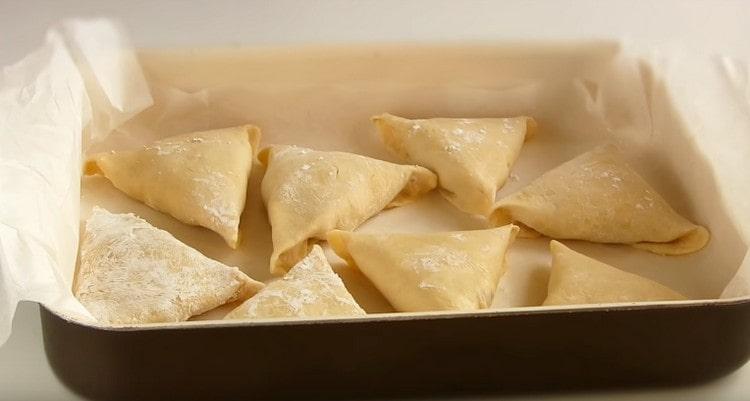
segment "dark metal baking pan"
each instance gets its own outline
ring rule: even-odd
[[[327,398],[498,393],[635,386],[683,385],[714,379],[736,370],[750,358],[750,300],[605,308],[548,309],[464,314],[367,318],[361,319],[219,325],[212,324],[146,328],[98,328],[71,322],[42,307],[43,338],[49,362],[60,380],[80,395],[101,400]]]

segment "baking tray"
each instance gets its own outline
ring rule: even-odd
[[[613,387],[683,385],[698,383],[723,376],[742,366],[750,357],[750,300],[673,306],[648,306],[545,311],[501,312],[421,317],[417,316],[295,323],[287,322],[138,329],[112,329],[88,327],[69,321],[41,308],[44,344],[49,363],[59,379],[78,394],[95,399],[109,400],[182,399],[267,399],[342,398],[554,391]]]
[[[723,204],[709,163],[704,159],[669,98],[668,91],[647,62],[626,56],[615,42],[452,45],[382,45],[248,49],[142,50],[138,56],[156,103],[103,141],[89,145],[88,152],[140,145],[163,135],[251,122],[263,128],[265,143],[292,143],[319,149],[344,150],[395,161],[380,145],[367,117],[385,111],[412,116],[477,117],[507,115],[533,115],[540,124],[539,134],[526,145],[514,170],[520,178],[510,180],[500,194],[513,192],[544,171],[604,141],[619,145],[633,165],[678,211],[711,230],[713,237],[706,251],[684,257],[665,258],[625,247],[569,241],[576,250],[669,285],[694,300],[685,302],[538,308],[546,290],[547,240],[518,240],[509,253],[509,266],[490,309],[471,313],[396,313],[365,279],[332,257],[332,264],[354,296],[371,315],[361,318],[282,321],[224,322],[222,308],[182,324],[104,327],[83,323],[45,308],[41,311],[45,348],[53,370],[73,390],[95,399],[320,398],[494,392],[692,383],[718,377],[739,367],[750,358],[750,303],[749,299],[719,300],[719,296],[748,251],[724,207],[705,207]],[[135,212],[208,256],[239,267],[256,279],[268,280],[267,255],[271,249],[262,204],[255,188],[263,174],[255,165],[241,229],[248,246],[230,254],[219,237],[199,228],[186,226],[125,197],[100,178],[83,179],[82,219],[94,203],[116,212]],[[409,215],[418,230],[481,229],[483,222],[453,210],[434,192],[420,204],[393,209],[369,221],[359,229],[379,232],[399,225]]]

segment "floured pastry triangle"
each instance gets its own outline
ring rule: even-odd
[[[113,214],[96,206],[86,223],[80,253],[80,264],[74,294],[99,322],[111,324],[128,324],[182,321],[229,302],[247,299],[262,288],[263,284],[251,279],[235,267],[229,267],[206,257],[194,249],[182,243],[165,231],[158,229],[132,214]]]
[[[536,123],[529,117],[461,119],[440,118],[411,120],[388,114],[384,114],[373,118],[383,141],[391,152],[408,162],[423,166],[435,172],[439,178],[439,185],[444,196],[461,210],[475,214],[486,215],[491,213],[497,191],[505,183],[526,139],[533,133]]]
[[[314,245],[311,252],[293,267],[289,271],[284,277],[269,284],[257,294],[229,313],[224,319],[280,318],[285,317],[338,317],[364,315],[365,313],[347,290],[339,276],[333,271],[320,246]]]
[[[681,300],[686,300],[684,296],[658,283],[640,276],[626,272],[569,249],[559,242],[553,240],[550,244],[550,249],[553,257],[552,266],[548,287],[548,295],[543,305],[560,305],[635,302]]]
[[[327,232],[334,229],[352,230],[385,208],[404,204],[436,187],[436,176],[424,167],[395,164],[349,153],[319,151],[293,146],[275,146],[262,150],[258,159],[268,167],[260,187],[272,229],[273,251],[270,262],[271,273],[282,274],[308,254],[315,240],[324,240]]]
[[[559,239],[576,239],[594,242],[627,244],[659,254],[676,255],[698,251],[706,245],[710,237],[706,229],[692,223],[675,212],[663,198],[642,178],[624,162],[614,147],[608,145],[583,154],[542,175],[523,189],[500,200],[490,218],[496,226],[512,223],[522,226],[521,236],[534,236],[540,234]]]
[[[103,174],[119,190],[157,210],[167,213],[187,224],[203,226],[221,235],[230,247],[236,248],[239,241],[239,222],[245,204],[248,179],[261,134],[258,128],[248,125],[180,135],[160,140],[136,151],[115,151],[97,154],[91,157],[86,166],[86,174]]]
[[[518,230],[515,226],[509,225],[495,229],[418,234],[369,234],[339,231],[329,232],[328,241],[335,252],[352,266],[358,268],[380,291],[399,312],[461,310],[475,310],[490,306],[500,278],[505,273],[505,255]]]

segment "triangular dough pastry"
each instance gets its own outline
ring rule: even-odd
[[[548,285],[548,295],[543,305],[561,305],[658,301],[680,300],[686,300],[684,296],[658,283],[640,276],[626,272],[569,249],[559,242],[552,240],[549,245],[553,257],[551,273]]]
[[[340,231],[329,232],[328,241],[335,252],[352,266],[358,268],[373,283],[399,312],[461,310],[474,310],[488,307],[492,302],[499,280],[505,271],[505,255],[518,230],[516,226],[508,226],[486,230],[464,231],[418,234],[369,234]]]
[[[512,222],[521,226],[521,236],[534,236],[539,234],[558,239],[576,239],[594,242],[627,244],[662,255],[678,255],[698,251],[706,245],[710,236],[707,230],[690,222],[675,212],[663,198],[642,178],[624,162],[614,147],[608,145],[583,154],[542,175],[523,189],[500,200],[490,218],[495,225],[504,225]]]
[[[270,283],[261,291],[228,314],[224,319],[244,319],[294,317],[338,317],[364,315],[365,313],[347,290],[339,276],[333,271],[320,246],[314,245],[310,254],[298,263],[282,278]]]
[[[411,120],[388,114],[384,114],[373,118],[383,141],[390,151],[407,162],[423,166],[438,174],[441,193],[459,209],[473,214],[488,215],[492,210],[496,193],[505,183],[526,139],[532,134],[536,124],[530,117],[461,119],[440,118]]]
[[[273,251],[270,262],[271,273],[282,274],[308,254],[315,240],[325,240],[326,233],[334,229],[352,230],[385,208],[397,206],[408,202],[435,187],[437,179],[435,175],[423,167],[396,164],[349,153],[317,151],[300,147],[282,145],[264,149],[259,155],[260,161],[268,167],[260,187],[272,229]]]
[[[80,251],[80,263],[74,294],[99,322],[113,324],[129,324],[183,321],[231,301],[247,299],[263,287],[262,283],[252,280],[235,267],[229,267],[206,257],[194,249],[180,242],[167,232],[156,228],[132,214],[113,214],[96,206],[87,221]]]
[[[86,174],[102,173],[118,189],[153,208],[171,215],[184,223],[206,227],[220,234],[231,248],[236,248],[239,241],[239,222],[245,204],[248,179],[261,134],[258,128],[249,125],[180,135],[160,140],[135,151],[114,151],[93,155],[87,163]]]

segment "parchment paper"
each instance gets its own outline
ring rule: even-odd
[[[0,345],[7,340],[17,303],[22,300],[39,302],[64,315],[91,322],[93,318],[72,295],[71,289],[78,248],[80,197],[80,173],[83,133],[86,128],[87,136],[102,137],[124,121],[152,103],[148,88],[125,34],[112,22],[103,20],[69,21],[49,30],[41,48],[15,64],[4,68],[0,80]]]
[[[682,257],[664,257],[622,246],[566,241],[571,247],[620,268],[657,280],[694,299],[718,299],[727,287],[724,297],[748,296],[747,273],[734,274],[750,270],[746,255],[750,217],[749,190],[742,163],[750,157],[747,74],[741,61],[692,58],[686,53],[645,52],[612,43],[358,46],[291,49],[236,49],[132,52],[120,30],[104,21],[69,23],[63,31],[52,31],[42,51],[58,54],[57,60],[33,55],[6,72],[0,87],[0,184],[0,253],[0,283],[4,296],[0,303],[0,340],[6,337],[17,300],[32,299],[78,320],[91,319],[71,295],[79,226],[94,204],[116,212],[133,212],[209,256],[236,266],[257,280],[269,280],[270,230],[258,190],[264,169],[255,164],[241,225],[243,243],[237,251],[230,250],[216,234],[202,228],[188,226],[125,196],[100,177],[80,178],[81,153],[137,147],[158,138],[191,131],[251,123],[263,129],[262,144],[291,143],[323,150],[343,150],[397,162],[381,144],[368,117],[385,111],[409,117],[477,117],[531,115],[540,123],[540,132],[526,144],[509,180],[498,196],[514,192],[544,172],[606,141],[619,145],[635,168],[683,215],[710,228],[713,238],[706,250]],[[507,272],[501,282],[492,308],[536,307],[545,298],[549,259],[547,239],[519,239],[510,250]],[[461,213],[435,193],[413,204],[384,212],[364,224],[360,230],[402,232],[473,229],[487,226],[483,219]],[[357,300],[369,313],[392,312],[392,308],[363,276],[328,251],[329,258]],[[89,106],[94,118],[81,144],[81,129],[86,125]],[[197,319],[220,318],[227,308],[207,313]],[[79,53],[77,69],[69,48]],[[63,106],[68,113],[47,112]]]

